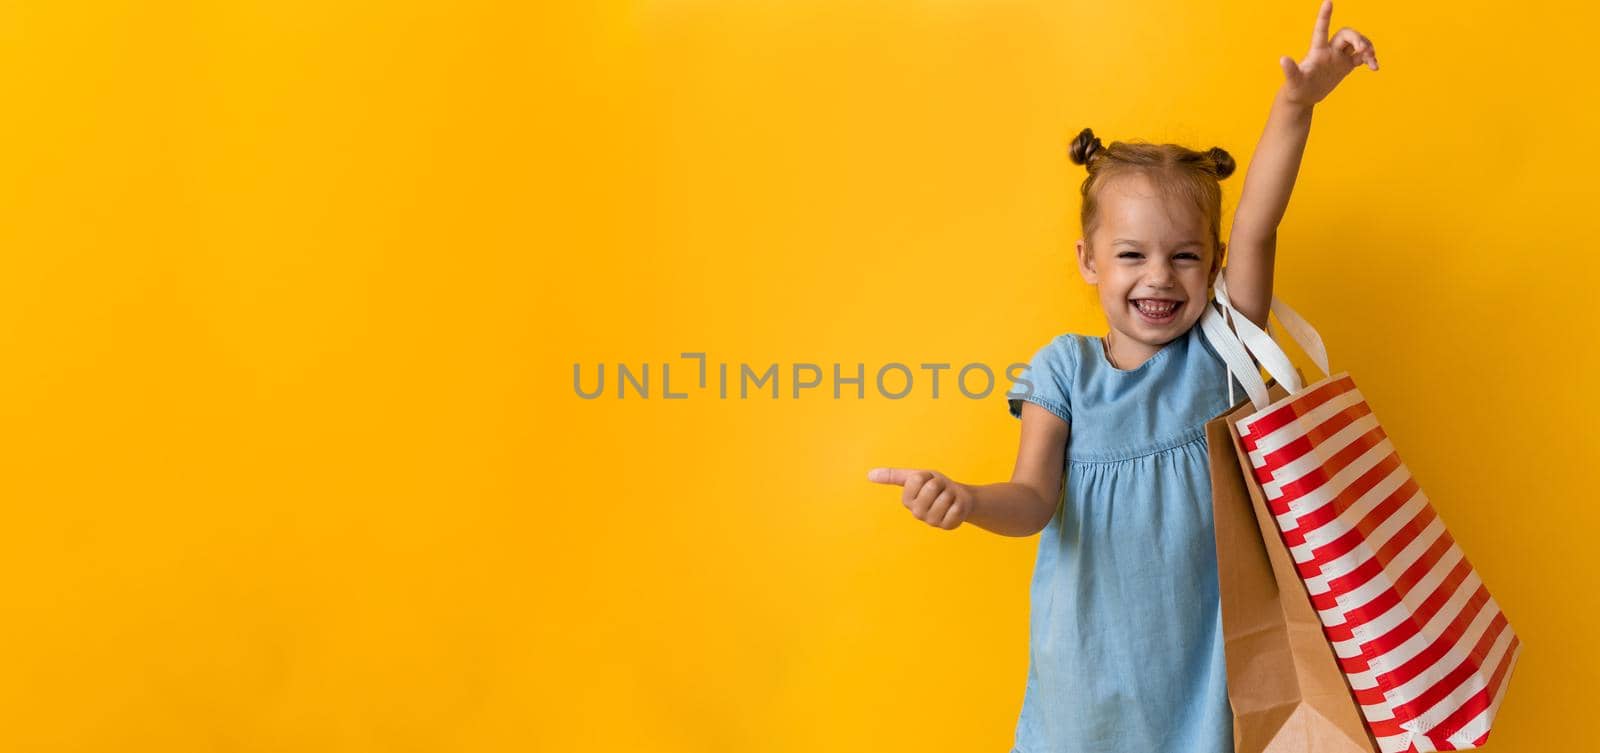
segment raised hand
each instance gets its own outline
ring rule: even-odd
[[[1280,63],[1285,75],[1283,95],[1290,103],[1310,106],[1320,102],[1355,68],[1365,63],[1374,72],[1379,68],[1373,45],[1366,37],[1350,27],[1343,27],[1330,38],[1328,33],[1332,11],[1332,0],[1322,0],[1314,29],[1311,47],[1305,58],[1298,63],[1288,56],[1280,57]]]
[[[902,501],[916,518],[936,527],[948,530],[956,529],[968,518],[973,508],[973,494],[969,488],[936,471],[898,468],[874,468],[868,472],[868,479],[873,482],[903,486]]]

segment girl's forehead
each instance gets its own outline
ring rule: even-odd
[[[1176,239],[1187,240],[1203,240],[1206,222],[1198,208],[1180,196],[1162,192],[1146,178],[1127,175],[1105,185],[1099,202],[1099,229],[1109,238],[1132,238],[1142,241],[1168,241]]]

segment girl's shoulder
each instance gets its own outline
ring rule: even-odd
[[[1052,338],[1047,345],[1062,349],[1073,350],[1083,347],[1085,343],[1093,344],[1098,342],[1098,336],[1083,333],[1071,332],[1064,332]]]
[[[1059,372],[1076,371],[1085,361],[1090,347],[1099,347],[1096,336],[1077,332],[1065,332],[1054,336],[1037,350],[1034,360],[1036,365],[1047,365]]]
[[[1080,379],[1078,366],[1084,359],[1083,350],[1084,334],[1067,332],[1059,334],[1037,347],[1026,364],[1016,363],[1007,371],[1013,385],[1006,394],[1011,415],[1020,418],[1022,402],[1035,402],[1065,420],[1070,421],[1072,396]]]

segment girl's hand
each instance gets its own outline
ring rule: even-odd
[[[951,479],[936,471],[898,468],[874,468],[868,472],[868,479],[873,482],[903,486],[902,501],[917,519],[939,528],[953,530],[968,518],[974,506],[974,496],[970,488]]]
[[[1323,100],[1347,74],[1364,63],[1374,71],[1379,70],[1374,47],[1368,39],[1350,27],[1343,27],[1329,39],[1328,34],[1332,11],[1332,0],[1323,0],[1315,25],[1311,48],[1304,60],[1297,64],[1288,56],[1279,58],[1286,77],[1282,94],[1291,103],[1309,107]]]

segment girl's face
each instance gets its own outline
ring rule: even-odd
[[[1147,177],[1130,173],[1101,186],[1099,223],[1087,247],[1084,238],[1076,242],[1080,271],[1087,282],[1098,286],[1099,299],[1120,351],[1140,362],[1197,323],[1209,298],[1208,291],[1220,268],[1221,249],[1212,248],[1208,223],[1194,207],[1163,198]]]

